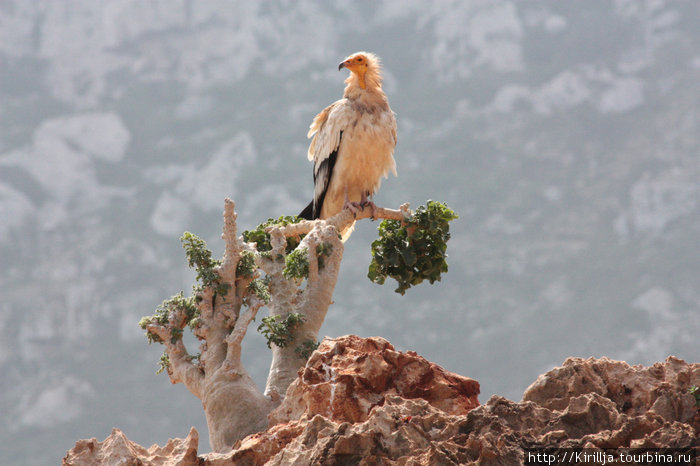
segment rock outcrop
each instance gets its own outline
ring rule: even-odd
[[[129,440],[120,429],[114,428],[111,433],[104,441],[100,442],[95,439],[79,440],[63,459],[63,465],[194,465],[198,464],[197,452],[199,437],[196,428],[191,428],[189,434],[186,439],[170,439],[164,447],[154,445],[147,449]]]
[[[395,395],[405,399],[423,399],[432,406],[448,414],[458,415],[466,413],[480,404],[477,399],[480,389],[478,382],[462,376],[448,372],[411,351],[404,353],[396,351],[389,342],[381,338],[362,338],[351,335],[335,339],[325,339],[314,353],[289,388],[282,404],[269,415],[270,425],[311,418],[319,414],[333,421],[356,423],[366,421],[373,408],[384,404],[386,397]]]
[[[198,436],[193,428],[186,439],[170,440],[166,446],[146,449],[131,442],[117,429],[104,441],[80,440],[64,459],[66,465],[108,464],[199,465],[249,464],[253,465],[324,464],[363,464],[428,465],[457,464],[508,465],[523,464],[526,449],[542,447],[609,449],[624,447],[699,447],[700,417],[695,397],[688,391],[692,385],[700,385],[700,363],[690,364],[673,357],[648,367],[630,365],[605,358],[593,359],[568,358],[563,365],[541,376],[527,389],[520,403],[493,395],[485,405],[478,404],[479,382],[449,372],[411,352],[398,352],[385,339],[348,336],[324,341],[290,387],[283,402],[270,416],[269,429],[240,440],[231,452],[196,455]]]

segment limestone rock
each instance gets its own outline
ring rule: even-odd
[[[562,367],[556,368],[540,376],[524,393],[523,401],[533,401],[544,407],[554,410],[561,410],[569,405],[571,399],[585,394],[596,393],[611,400],[621,413],[636,415],[649,412],[657,414],[667,421],[676,420],[687,423],[697,412],[694,398],[687,390],[700,379],[700,364],[690,365],[670,355],[664,363],[656,363],[649,367],[631,366],[625,362],[611,360],[607,358],[594,359],[568,358]]]
[[[493,395],[486,404],[479,406],[476,398],[479,389],[478,382],[449,372],[411,352],[397,352],[385,339],[348,336],[324,341],[290,387],[284,401],[270,416],[271,428],[238,441],[231,452],[196,455],[197,432],[193,429],[187,438],[172,440],[164,447],[143,448],[131,442],[117,429],[104,441],[80,440],[64,459],[64,464],[243,465],[337,464],[386,465],[523,465],[526,449],[545,447],[611,449],[623,447],[674,448],[700,447],[700,427],[698,409],[688,388],[700,384],[700,363],[690,364],[673,357],[649,367],[635,366],[608,359],[567,359],[563,365],[541,376],[527,389],[520,403]]]
[[[164,447],[154,445],[147,449],[129,440],[120,430],[115,428],[109,436],[103,441],[99,442],[94,438],[86,440],[79,440],[63,459],[63,466],[125,465],[125,466],[146,464],[154,466],[194,466],[199,465],[197,452],[199,437],[197,430],[192,427],[186,439],[170,439]]]
[[[388,341],[377,337],[365,339],[352,335],[333,339],[325,339],[311,357],[297,379],[290,385],[283,403],[269,415],[270,425],[321,415],[340,422],[364,422],[374,407],[383,404],[386,397],[396,395],[406,399],[423,399],[433,406],[449,414],[465,414],[478,405],[479,383],[473,380],[447,371],[411,351],[404,353],[396,351]]]

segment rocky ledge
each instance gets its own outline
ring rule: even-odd
[[[62,461],[64,465],[124,464],[191,465],[386,464],[390,465],[449,464],[522,465],[526,449],[545,447],[607,449],[626,447],[654,448],[671,447],[675,448],[700,447],[700,417],[696,399],[689,389],[700,384],[700,363],[689,364],[672,356],[649,367],[635,366],[605,358],[595,359],[568,358],[563,365],[540,376],[526,391],[520,403],[493,395],[485,405],[478,404],[479,384],[474,380],[451,373],[412,352],[398,352],[384,339],[347,336],[335,339],[326,339],[312,356],[288,391],[282,404],[269,415],[269,430],[244,438],[231,452],[198,455],[198,432],[193,428],[186,439],[171,439],[163,448],[155,445],[147,449],[130,441],[117,428],[102,443],[94,439],[78,441]]]

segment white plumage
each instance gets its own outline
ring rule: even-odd
[[[382,90],[379,59],[371,53],[360,52],[350,56],[340,64],[339,69],[346,68],[351,71],[343,97],[326,108],[317,115],[310,126],[308,137],[313,138],[308,151],[308,159],[314,162],[314,199],[299,216],[307,219],[328,218],[336,214],[345,207],[355,210],[366,206],[375,207],[369,199],[379,190],[382,178],[387,178],[390,171],[397,176],[393,153],[396,142],[396,121],[385,94]],[[342,233],[345,240],[351,231],[351,227]]]

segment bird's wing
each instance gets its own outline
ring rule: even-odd
[[[395,114],[390,109],[388,110],[389,124],[392,140],[392,155],[391,160],[392,162],[390,168],[394,176],[398,176],[395,162],[393,156],[393,151],[397,143],[397,123],[395,118]],[[385,173],[385,179],[387,176]]]
[[[307,136],[313,138],[309,147],[308,158],[314,162],[314,185],[313,218],[319,218],[324,199],[333,174],[333,168],[337,159],[343,131],[352,120],[352,110],[344,98],[327,107],[315,117],[311,125]]]

